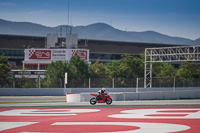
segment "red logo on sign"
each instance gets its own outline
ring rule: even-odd
[[[47,60],[51,59],[51,50],[29,50],[29,59],[49,59]]]
[[[87,60],[87,51],[85,50],[72,50],[72,56],[80,56],[82,59]]]

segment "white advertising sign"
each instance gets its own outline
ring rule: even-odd
[[[60,60],[63,61],[67,60],[66,61],[70,60],[72,56],[79,56],[86,61],[89,61],[89,50],[85,49],[25,49],[25,61],[31,61],[38,60],[43,61],[41,60],[45,61],[49,60],[50,61],[56,61]]]
[[[51,59],[52,61],[63,60],[61,61],[67,60],[67,51],[64,49],[55,49],[51,50],[52,55]],[[69,60],[69,57],[68,58]]]

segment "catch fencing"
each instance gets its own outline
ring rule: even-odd
[[[7,80],[1,80],[0,83],[0,88],[103,88],[101,87],[110,88],[144,88],[144,78],[129,79],[121,78],[91,78],[79,80],[75,79],[68,79],[68,82],[65,86],[64,81],[64,79],[60,79],[56,81],[49,81],[54,83],[47,85],[45,80],[41,78],[38,77],[37,79],[21,78],[14,78]],[[190,87],[200,88],[200,78],[178,78],[175,77],[171,78],[152,78],[152,88],[185,88]]]

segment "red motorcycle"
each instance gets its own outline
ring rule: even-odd
[[[92,96],[94,96],[96,97],[92,97],[90,100],[90,103],[91,105],[95,105],[97,103],[102,103],[111,104],[112,102],[112,98],[110,97],[111,96],[106,93],[102,95],[100,95],[102,94],[98,95],[94,93],[91,93]]]

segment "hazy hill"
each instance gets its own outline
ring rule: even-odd
[[[188,43],[191,45],[200,45],[200,38],[197,39],[191,42]]]
[[[13,22],[0,19],[0,34],[6,34],[21,35],[25,35],[42,36],[46,36],[48,32],[49,33],[56,32],[56,30],[54,28],[50,27],[48,27],[41,25],[28,22]]]
[[[80,39],[81,38],[93,39],[102,40],[123,41],[130,42],[142,42],[155,43],[176,44],[187,44],[192,42],[194,41],[186,38],[168,36],[154,31],[136,32],[132,32],[122,31],[114,28],[109,25],[102,23],[96,23],[90,25],[84,26],[80,26],[72,27],[72,33],[77,33]],[[60,26],[54,27],[49,27],[38,24],[27,22],[13,22],[0,19],[0,34],[24,35],[37,36],[47,36],[47,33],[59,33],[60,29]]]

